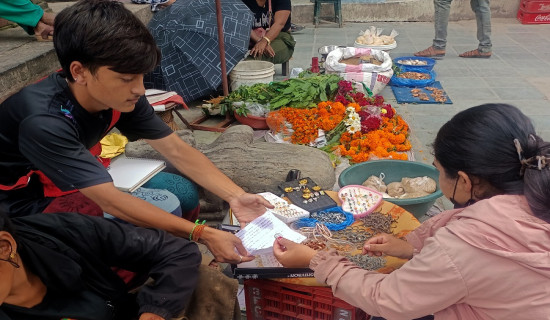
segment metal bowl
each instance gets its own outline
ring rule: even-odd
[[[328,45],[326,46],[321,47],[318,49],[318,53],[322,55],[326,55],[330,52],[334,50],[340,46],[334,45]]]

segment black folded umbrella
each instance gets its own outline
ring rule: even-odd
[[[215,0],[178,0],[170,6],[156,13],[150,23],[149,28],[162,52],[161,65],[145,77],[145,87],[171,91],[175,91],[187,101],[191,101],[211,93],[220,87],[222,80],[221,63],[220,59],[216,10]],[[227,72],[231,71],[238,62],[243,59],[248,49],[253,16],[251,12],[241,0],[221,0],[222,12],[224,49]]]

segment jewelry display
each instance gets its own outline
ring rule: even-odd
[[[309,178],[301,178],[303,179],[288,181],[283,183],[278,187],[285,192],[285,196],[294,204],[310,212],[316,212],[328,208],[337,206],[336,202],[325,193],[319,185],[318,185]]]
[[[275,207],[271,210],[274,215],[281,220],[287,224],[295,221],[301,218],[309,217],[309,212],[293,204],[288,203],[287,201],[279,197],[272,193],[268,192],[260,193],[261,197],[262,196]]]
[[[371,189],[362,186],[354,185],[352,186],[347,186],[340,189],[338,195],[342,202],[342,209],[353,214],[356,220],[367,215],[375,209],[382,201],[382,194]]]

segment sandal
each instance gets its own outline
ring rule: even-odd
[[[491,52],[481,52],[477,49],[473,49],[475,50],[468,51],[463,53],[459,55],[459,57],[466,58],[490,58],[492,54]]]
[[[445,50],[438,50],[436,49],[432,46],[428,47],[428,48],[418,52],[414,53],[414,56],[423,57],[437,58],[441,58],[445,56]]]

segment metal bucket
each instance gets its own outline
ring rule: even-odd
[[[324,64],[326,60],[328,53],[338,48],[340,46],[334,45],[329,45],[321,47],[318,50],[318,52],[321,56],[321,58],[319,62],[319,65],[321,69],[324,69]]]

